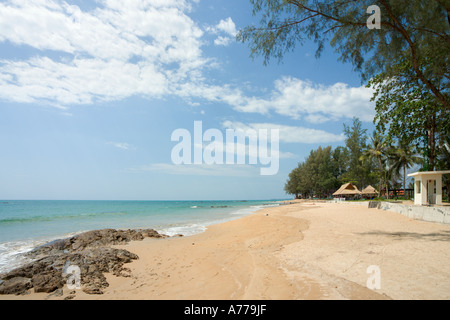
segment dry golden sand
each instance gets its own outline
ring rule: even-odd
[[[147,239],[141,242],[134,242],[122,247],[138,255],[140,259],[126,266],[131,269],[132,277],[123,278],[107,275],[110,286],[103,295],[89,296],[78,290],[75,299],[192,299],[196,300],[223,299],[289,299],[450,299],[450,226],[412,220],[396,213],[367,208],[360,205],[301,202],[284,206],[264,209],[253,215],[222,224],[211,226],[204,233],[189,237],[162,239]],[[367,268],[372,265],[379,266],[381,273],[381,290],[369,290],[366,286],[368,277]],[[48,294],[32,294],[24,297],[0,297],[0,299],[46,299]],[[67,295],[68,291],[65,287],[63,298]]]

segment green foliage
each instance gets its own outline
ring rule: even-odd
[[[371,139],[372,145],[366,147],[362,154],[360,158],[362,161],[367,160],[376,162],[378,169],[379,182],[378,187],[378,196],[380,196],[381,191],[383,184],[383,179],[386,179],[385,160],[386,160],[387,148],[388,148],[383,136],[374,132]]]
[[[400,57],[408,61],[414,74],[420,81],[446,109],[450,111],[449,88],[450,70],[449,65],[450,39],[450,20],[449,16],[450,6],[446,0],[362,0],[358,1],[336,0],[249,0],[253,5],[253,14],[260,16],[259,26],[248,26],[239,32],[237,40],[249,43],[252,57],[262,55],[266,64],[273,57],[281,60],[286,52],[293,51],[297,44],[302,45],[306,39],[313,39],[317,44],[316,56],[319,57],[328,41],[339,55],[342,62],[352,62],[356,70],[360,71],[363,79],[367,80],[379,73],[383,73],[389,78],[397,75],[395,66]],[[381,10],[381,29],[377,30],[366,28],[369,15],[365,12],[370,5],[377,5]]]
[[[438,158],[437,166],[439,170],[450,170],[450,134],[444,138],[440,140],[440,147],[439,145],[440,150]],[[447,201],[450,201],[450,174],[449,176],[448,174],[443,176],[443,186],[447,186],[447,192],[446,197]]]
[[[346,136],[346,146],[348,150],[348,171],[341,177],[348,182],[351,182],[357,185],[360,189],[372,183],[372,180],[369,174],[372,170],[373,166],[371,159],[362,159],[363,151],[367,147],[366,143],[367,139],[367,130],[362,128],[362,122],[357,118],[353,118],[353,122],[351,127],[344,124],[344,133]]]
[[[417,148],[416,152],[422,154],[427,153],[427,158],[429,166],[428,170],[432,170],[435,168],[436,158],[439,154],[438,146],[439,141],[450,134],[450,111],[444,108],[441,104],[437,103],[435,98],[428,88],[422,84],[414,73],[408,60],[402,59],[393,67],[398,75],[394,77],[390,77],[385,73],[380,74],[370,80],[368,87],[375,89],[372,101],[376,101],[376,115],[374,120],[378,132],[386,135],[386,139],[390,144],[398,140],[405,144],[414,144]]]
[[[285,191],[289,194],[305,197],[316,196],[321,198],[331,196],[343,183],[352,182],[360,185],[357,187],[361,188],[373,183],[378,177],[373,171],[374,162],[359,160],[365,146],[366,134],[366,130],[362,128],[362,122],[358,119],[354,117],[352,127],[344,126],[344,130],[347,136],[346,143],[346,147],[340,146],[333,150],[331,146],[324,148],[320,147],[316,150],[313,150],[305,161],[299,164],[290,174],[285,186]]]
[[[388,156],[391,163],[391,170],[397,174],[403,171],[403,188],[406,195],[406,169],[410,168],[415,164],[421,163],[422,157],[418,156],[413,146],[409,144],[404,140],[400,140],[395,148],[393,148],[388,152]]]
[[[414,145],[405,140],[399,140],[394,147],[383,135],[375,131],[367,144],[367,134],[359,119],[354,118],[352,126],[344,126],[344,132],[347,137],[345,147],[340,146],[333,150],[330,146],[326,148],[319,147],[317,150],[313,150],[305,161],[299,164],[290,174],[285,186],[285,191],[289,194],[293,194],[297,197],[307,197],[311,196],[324,197],[331,196],[342,184],[350,182],[356,185],[360,190],[369,185],[373,186],[379,190],[378,199],[381,195],[381,190],[385,191],[384,196],[388,197],[390,186],[398,189],[402,186],[406,189],[406,169],[421,161],[421,157],[417,155]],[[450,164],[450,135],[447,140],[448,150],[443,143],[443,147],[449,152],[438,159],[443,166]],[[450,187],[450,178],[443,182]],[[401,176],[403,177],[403,185],[398,181]]]
[[[338,178],[335,174],[341,169],[333,157],[333,152],[331,146],[324,148],[320,147],[316,150],[311,151],[309,157],[289,174],[289,178],[285,186],[285,191],[290,194],[293,194],[297,196],[301,195],[304,197],[312,196],[325,197],[334,191],[340,184]]]
[[[316,57],[320,57],[326,42],[330,44],[339,55],[339,61],[352,63],[355,69],[360,72],[363,80],[370,80],[369,86],[375,89],[377,134],[384,136],[386,147],[399,141],[409,146],[415,146],[418,153],[424,154],[430,169],[445,167],[449,165],[445,157],[444,142],[450,135],[450,100],[449,96],[450,82],[450,4],[448,0],[362,0],[358,1],[334,0],[250,0],[253,6],[253,14],[259,17],[259,26],[249,25],[238,33],[237,40],[249,44],[252,57],[263,56],[265,65],[273,57],[281,61],[286,53],[292,51],[307,40],[313,40],[317,45]],[[330,150],[335,167],[319,166],[312,159],[299,166],[295,181],[302,180],[303,189],[299,190],[294,182],[285,188],[298,194],[306,194],[324,190],[331,180],[327,170],[331,170],[331,176],[338,180],[356,183],[359,187],[379,177],[381,187],[383,178],[387,189],[389,182],[396,172],[391,169],[385,155],[380,158],[363,156],[362,152],[365,148],[365,132],[354,123],[353,128],[345,128],[347,139],[345,149]],[[367,7],[377,5],[381,10],[381,30],[367,29]],[[318,186],[310,180],[320,171],[327,173]],[[374,165],[379,168],[376,174],[372,169]],[[377,148],[373,140],[370,149]]]

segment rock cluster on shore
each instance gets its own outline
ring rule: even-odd
[[[53,293],[61,290],[66,283],[68,275],[64,273],[68,266],[77,266],[81,272],[80,277],[82,290],[88,294],[103,294],[102,290],[109,286],[103,273],[111,273],[117,276],[130,277],[130,270],[123,265],[139,258],[138,256],[126,250],[114,248],[110,246],[123,244],[133,241],[139,241],[145,238],[163,238],[168,236],[160,234],[153,229],[137,230],[124,230],[104,229],[86,232],[67,239],[56,240],[36,248],[26,255],[34,261],[0,276],[0,294],[27,294],[31,288],[36,292]]]

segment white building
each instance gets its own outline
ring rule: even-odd
[[[435,204],[440,205],[442,204],[442,175],[446,174],[450,174],[450,170],[444,171],[438,171],[418,172],[407,175],[415,178],[414,187],[414,201],[415,205],[431,205]]]

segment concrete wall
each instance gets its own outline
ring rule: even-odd
[[[369,207],[376,207],[381,210],[392,211],[406,216],[412,219],[434,222],[445,224],[450,224],[450,207],[435,206],[431,207],[425,206],[408,205],[386,202],[381,202],[373,203],[369,203]]]

